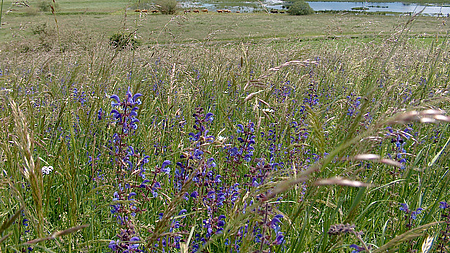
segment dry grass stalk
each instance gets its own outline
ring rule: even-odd
[[[394,160],[382,158],[378,155],[372,154],[361,154],[357,155],[346,160],[360,160],[373,161],[377,162],[382,163],[400,168],[403,167],[402,164]]]
[[[370,186],[370,184],[362,183],[364,182],[350,180],[338,177],[334,177],[336,178],[332,178],[324,179],[320,180],[314,183],[316,185],[337,185],[355,187],[366,187]]]
[[[404,167],[402,165],[402,164],[396,161],[389,159],[382,159],[378,161],[381,163],[382,163],[393,166],[400,168]]]
[[[372,154],[360,154],[355,156],[351,159],[354,160],[378,160],[382,158],[378,155]]]
[[[445,115],[445,111],[442,110],[430,109],[422,111],[418,112],[419,111],[413,111],[402,113],[396,116],[391,120],[390,120],[386,123],[391,124],[406,124],[412,122],[430,123],[434,123],[437,121],[450,122],[450,117],[449,117]]]
[[[281,69],[282,68],[292,65],[298,65],[302,67],[305,67],[311,64],[318,64],[318,62],[314,61],[308,60],[310,59],[302,61],[298,60],[289,61],[283,64],[273,68],[270,68],[269,71],[277,71]]]
[[[247,96],[244,100],[244,102],[246,102],[254,97],[258,94],[264,91],[265,90],[260,90],[256,92],[254,92],[252,93]]]
[[[31,188],[37,219],[36,225],[37,229],[37,233],[39,237],[43,237],[43,225],[44,221],[43,212],[43,177],[41,169],[39,165],[39,161],[35,161],[33,156],[34,146],[34,142],[33,135],[29,131],[26,118],[16,103],[12,100],[10,100],[10,106],[14,119],[16,133],[14,143],[19,149],[24,163],[24,167],[21,171],[25,178],[29,181]]]
[[[7,239],[12,233],[13,232],[11,232],[7,234],[1,238],[0,239],[0,243],[1,243]]]
[[[302,176],[302,177],[291,179],[281,182],[268,194],[264,200],[269,200],[277,196],[279,194],[288,191],[291,187],[292,186],[296,185],[296,184],[304,182],[308,180],[308,177],[306,176]]]
[[[375,250],[371,251],[374,253],[382,252],[386,252],[386,250],[392,249],[397,246],[406,241],[412,240],[413,239],[423,234],[424,231],[431,227],[440,223],[441,222],[432,222],[427,224],[426,224],[410,230],[402,234],[397,236],[393,239],[391,240],[387,243],[380,247]]]
[[[54,239],[58,237],[70,234],[82,229],[83,229],[89,226],[88,224],[84,224],[86,225],[82,225],[70,228],[65,230],[54,232],[51,236],[43,238],[40,238],[28,241],[24,244],[35,244],[40,242]]]
[[[276,67],[275,67],[268,69],[269,73],[265,74],[254,80],[249,80],[244,88],[245,91],[249,86],[254,86],[254,84],[258,85],[263,85],[265,84],[261,81],[271,76],[277,72],[281,69],[292,65],[296,65],[302,67],[306,67],[312,64],[316,65],[319,63],[316,61],[312,61],[308,59],[303,61],[297,60],[289,61]]]

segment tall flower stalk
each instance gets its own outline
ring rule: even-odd
[[[117,130],[113,136],[111,149],[114,156],[116,186],[117,188],[113,195],[113,202],[111,206],[111,212],[120,227],[120,232],[116,235],[118,239],[110,241],[109,248],[115,252],[141,252],[143,248],[138,229],[134,223],[134,218],[137,214],[147,211],[140,204],[145,202],[158,195],[157,191],[161,186],[157,179],[158,174],[162,172],[170,171],[168,166],[171,162],[167,160],[160,167],[156,168],[151,172],[146,172],[146,165],[149,161],[150,157],[139,152],[139,150],[132,146],[130,137],[136,132],[138,126],[139,120],[137,119],[141,93],[133,94],[129,88],[123,100],[121,100],[118,95],[113,95],[109,98],[113,99],[111,104],[113,108],[111,111]],[[149,180],[146,176],[151,175]]]

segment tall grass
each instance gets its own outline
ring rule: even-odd
[[[438,243],[447,240],[439,233],[446,229],[443,201],[448,201],[448,160],[446,153],[449,119],[442,110],[448,110],[448,40],[442,39],[427,43],[401,35],[395,35],[390,39],[365,42],[360,40],[312,42],[293,46],[292,42],[232,43],[217,45],[195,44],[184,46],[169,45],[118,51],[101,42],[88,47],[62,50],[2,51],[1,69],[1,157],[0,218],[5,222],[0,231],[0,249],[4,251],[91,252],[123,251],[218,252],[348,252],[352,250],[378,252],[386,249],[407,252],[424,248],[438,250]],[[54,169],[41,173],[44,166]]]

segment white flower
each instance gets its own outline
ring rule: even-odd
[[[221,142],[225,141],[227,138],[223,136],[220,136],[220,134],[217,138],[218,141]]]
[[[262,109],[263,112],[269,113],[273,113],[275,111],[272,109]]]
[[[46,175],[50,174],[53,170],[53,167],[51,166],[43,166],[42,169],[42,173]]]

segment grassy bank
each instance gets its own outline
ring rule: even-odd
[[[189,43],[223,41],[240,41],[244,42],[262,39],[308,39],[334,37],[366,37],[387,36],[391,34],[403,23],[407,22],[409,17],[395,16],[362,15],[342,14],[319,14],[299,17],[286,15],[254,14],[233,13],[229,14],[205,13],[173,16],[157,15],[145,15],[129,12],[110,15],[66,15],[54,17],[50,15],[22,16],[7,15],[3,19],[5,23],[0,32],[0,40],[5,41],[10,41],[20,44],[27,44],[31,48],[41,43],[58,40],[84,43],[90,40],[107,40],[113,33],[134,33],[137,38],[145,44]],[[446,35],[446,26],[447,18],[425,17],[419,17],[408,31],[409,35],[413,37],[421,36],[430,37]],[[73,40],[73,34],[79,34],[80,37]],[[57,38],[56,18],[58,26],[59,38]]]

